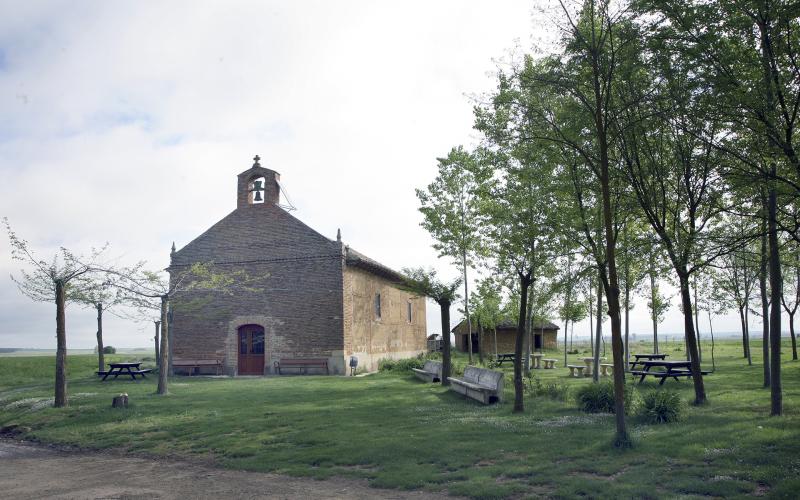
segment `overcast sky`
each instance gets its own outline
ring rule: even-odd
[[[260,154],[263,165],[278,172],[297,210],[293,214],[331,239],[340,227],[346,244],[391,267],[434,265],[451,277],[457,272],[446,261],[437,261],[429,236],[421,227],[414,189],[426,186],[435,177],[436,159],[455,145],[475,146],[479,137],[472,129],[472,97],[493,89],[496,66],[529,49],[549,22],[534,12],[530,1],[282,2],[25,2],[2,0],[0,24],[0,215],[46,259],[61,245],[80,252],[109,241],[112,254],[128,262],[146,259],[154,269],[167,266],[172,241],[180,248],[235,208],[236,174],[250,167],[254,154]],[[54,305],[34,303],[22,296],[8,276],[21,268],[12,259],[5,234],[0,245],[0,347],[54,348]],[[153,327],[109,318],[105,343],[123,347],[149,346]],[[94,347],[94,312],[69,305],[67,319],[69,348]],[[650,329],[643,302],[634,309],[632,332],[648,333]],[[681,318],[675,306],[661,327],[663,332],[681,332]],[[438,307],[429,303],[428,331],[439,332]],[[714,326],[722,331],[738,329],[736,317],[726,317]]]

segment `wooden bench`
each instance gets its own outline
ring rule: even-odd
[[[282,370],[289,369],[294,369],[298,370],[296,374],[308,374],[308,369],[324,369],[327,375],[329,374],[328,361],[326,358],[308,358],[304,359],[281,359],[274,362],[274,367],[277,374],[282,375]]]
[[[428,382],[441,382],[442,366],[442,362],[431,360],[427,360],[422,369],[413,368],[412,370],[417,377]]]
[[[601,375],[603,376],[607,376],[611,375],[611,369],[612,371],[614,365],[612,364],[606,364],[602,363],[600,364],[601,370]]]
[[[218,359],[173,359],[172,364],[173,368],[184,368],[188,369],[188,375],[199,374],[201,367],[213,367],[215,370],[215,374],[219,375],[221,373],[222,365],[222,361]]]
[[[503,389],[503,383],[504,373],[471,366],[467,366],[462,379],[448,377],[448,381],[451,383],[450,388],[454,391],[476,400],[484,404],[489,404],[502,401]]]
[[[549,358],[542,358],[542,362],[544,363],[544,369],[553,369],[555,368],[555,364],[558,360],[557,359]]]
[[[141,369],[139,370],[132,370],[132,374],[133,373],[137,375],[141,375],[143,377],[141,378],[146,378],[144,374],[152,372],[152,369]]]
[[[573,377],[583,377],[583,372],[586,366],[582,365],[566,365],[568,366],[566,367],[570,369],[570,376]]]

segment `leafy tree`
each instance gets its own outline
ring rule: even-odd
[[[55,374],[54,407],[66,407],[68,403],[66,365],[67,361],[66,334],[66,304],[73,301],[90,290],[96,284],[91,278],[99,273],[102,269],[99,262],[107,246],[92,250],[88,256],[76,254],[63,247],[48,261],[40,259],[31,248],[28,242],[17,235],[12,229],[8,221],[5,217],[3,221],[10,241],[12,259],[22,262],[29,268],[20,270],[18,277],[10,276],[21,292],[30,299],[41,302],[54,302],[56,307],[56,338],[57,342]]]
[[[429,184],[425,190],[417,190],[416,194],[421,204],[420,211],[424,217],[422,225],[436,240],[434,247],[440,255],[453,259],[461,271],[464,288],[464,313],[470,338],[472,334],[472,328],[469,304],[468,269],[472,264],[472,256],[480,247],[478,220],[478,191],[481,180],[474,156],[460,146],[451,150],[446,157],[438,159],[438,174],[433,183]],[[468,343],[469,360],[472,364],[473,351],[471,337]]]
[[[441,314],[441,323],[443,347],[442,356],[442,373],[441,382],[444,387],[450,385],[449,377],[451,372],[450,320],[450,308],[453,302],[458,299],[457,291],[461,284],[461,278],[448,282],[444,282],[437,277],[437,273],[434,269],[414,268],[404,268],[402,271],[405,276],[405,281],[400,285],[403,289],[419,296],[431,298],[439,305]]]
[[[103,337],[103,323],[104,313],[122,304],[123,302],[122,298],[113,287],[108,284],[104,273],[95,275],[87,285],[75,291],[74,301],[85,307],[89,307],[97,311],[97,330],[96,335],[98,359],[98,371],[105,370],[104,354],[108,354],[104,348]]]

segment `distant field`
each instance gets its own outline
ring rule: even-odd
[[[96,356],[72,355],[68,361],[70,406],[64,409],[52,408],[53,357],[17,357],[0,360],[0,427],[16,425],[27,439],[152,455],[202,458],[228,468],[315,477],[346,476],[367,479],[373,486],[445,492],[477,498],[747,498],[753,496],[796,499],[800,486],[800,362],[792,361],[787,343],[783,350],[784,417],[769,417],[769,391],[762,388],[761,343],[753,342],[753,366],[748,366],[736,341],[716,343],[716,372],[706,378],[709,405],[687,408],[683,421],[667,425],[651,425],[632,415],[628,420],[634,443],[632,450],[620,451],[610,446],[614,428],[613,415],[580,413],[573,398],[563,400],[527,395],[524,414],[512,414],[513,388],[507,381],[504,404],[482,406],[435,384],[425,384],[405,372],[389,372],[363,377],[317,376],[232,378],[174,377],[167,396],[155,396],[155,378],[100,382],[95,374]],[[541,381],[575,388],[591,383],[588,379],[569,378],[566,368],[533,371]],[[637,384],[638,392],[675,390],[683,401],[692,400],[692,381]],[[132,406],[126,410],[111,409],[111,398],[121,392],[129,393]],[[675,360],[685,356],[679,343],[661,346]],[[711,368],[710,346],[703,345],[703,367]],[[649,352],[650,345],[636,343],[632,352]],[[136,355],[116,354],[110,360],[129,360]],[[589,351],[583,344],[569,362]],[[563,363],[563,354],[551,350],[548,354]],[[454,361],[461,368],[467,363],[461,354]],[[153,366],[151,353],[144,366]]]
[[[53,349],[14,349],[9,351],[7,348],[0,348],[0,357],[12,357],[21,356],[25,357],[36,356],[54,356],[56,351]],[[154,355],[154,350],[151,348],[118,348],[116,353],[123,354],[136,354],[144,356],[150,355]],[[94,349],[68,349],[68,356],[75,355],[89,355],[94,354]]]

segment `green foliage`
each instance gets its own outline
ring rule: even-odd
[[[588,384],[576,390],[575,396],[579,409],[588,413],[615,413],[614,404],[614,391],[613,382],[604,382]],[[625,410],[626,414],[632,414],[641,404],[641,397],[635,387],[631,384],[625,384],[624,396]]]
[[[653,390],[644,396],[640,414],[647,422],[655,424],[675,422],[681,419],[684,409],[684,404],[678,393],[670,390]]]
[[[536,397],[544,397],[560,401],[567,401],[570,393],[570,387],[557,381],[544,381],[539,377],[533,377],[531,383],[526,387],[531,396]]]
[[[398,360],[394,359],[386,358],[379,360],[378,369],[381,372],[386,372],[390,371],[399,372],[404,372],[409,371],[413,368],[422,368],[424,364],[424,358],[417,356],[419,357],[407,358]]]
[[[106,345],[108,346],[104,346],[103,351],[104,354],[115,354],[116,352],[116,348],[110,345]]]

